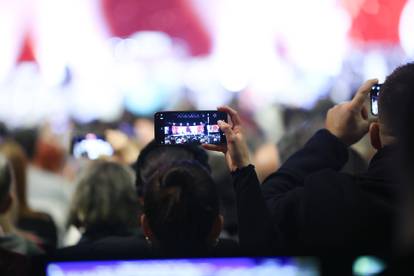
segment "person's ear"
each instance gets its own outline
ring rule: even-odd
[[[380,127],[379,123],[375,122],[374,122],[370,124],[369,131],[370,138],[371,144],[374,148],[378,150],[382,148],[382,143],[380,133]]]
[[[218,238],[222,230],[223,226],[223,224],[224,220],[222,215],[218,215],[215,220],[213,224],[211,232],[209,238],[212,241],[216,241]]]
[[[0,205],[0,214],[3,214],[7,212],[10,208],[12,206],[13,200],[12,196],[9,193],[4,199],[2,203]]]
[[[145,214],[142,214],[140,220],[141,218],[141,227],[143,231],[145,237],[152,241],[154,238],[153,232],[152,231],[149,225],[148,220]]]

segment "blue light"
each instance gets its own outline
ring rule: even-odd
[[[353,271],[354,275],[359,276],[366,276],[377,275],[383,271],[385,271],[384,270],[386,266],[383,260],[373,256],[362,256],[358,258],[354,261],[353,267]]]

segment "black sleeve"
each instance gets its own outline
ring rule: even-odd
[[[232,173],[234,186],[236,194],[237,213],[239,229],[239,241],[241,249],[250,254],[269,254],[273,252],[278,248],[281,247],[279,234],[272,226],[269,211],[267,207],[260,188],[260,184],[253,165],[247,165],[249,166],[237,170]]]
[[[267,204],[272,220],[278,227],[281,231],[284,239],[297,240],[296,233],[300,227],[301,216],[305,214],[303,209],[304,199],[304,185],[305,179],[313,173],[326,169],[331,169],[337,171],[341,169],[346,162],[348,157],[347,146],[343,143],[326,129],[321,129],[306,143],[305,147],[294,154],[282,165],[280,169],[271,175],[263,182],[262,187],[263,196]]]

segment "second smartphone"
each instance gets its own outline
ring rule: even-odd
[[[378,116],[378,100],[381,86],[383,85],[381,84],[376,84],[372,86],[370,93],[371,112],[372,115],[377,116]]]

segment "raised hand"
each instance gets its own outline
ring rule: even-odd
[[[231,125],[223,121],[218,121],[218,124],[221,130],[225,134],[227,142],[225,145],[216,145],[206,144],[202,147],[209,150],[219,151],[225,154],[227,164],[230,170],[230,171],[234,171],[238,168],[244,167],[250,164],[249,150],[245,141],[242,129],[241,122],[240,118],[237,112],[233,109],[227,106],[218,107],[218,111],[226,112],[229,116],[231,121]]]
[[[351,145],[357,142],[368,132],[369,128],[368,112],[365,103],[372,86],[378,82],[377,78],[367,81],[360,87],[352,100],[335,106],[330,109],[327,114],[325,126],[329,131],[347,145]]]

